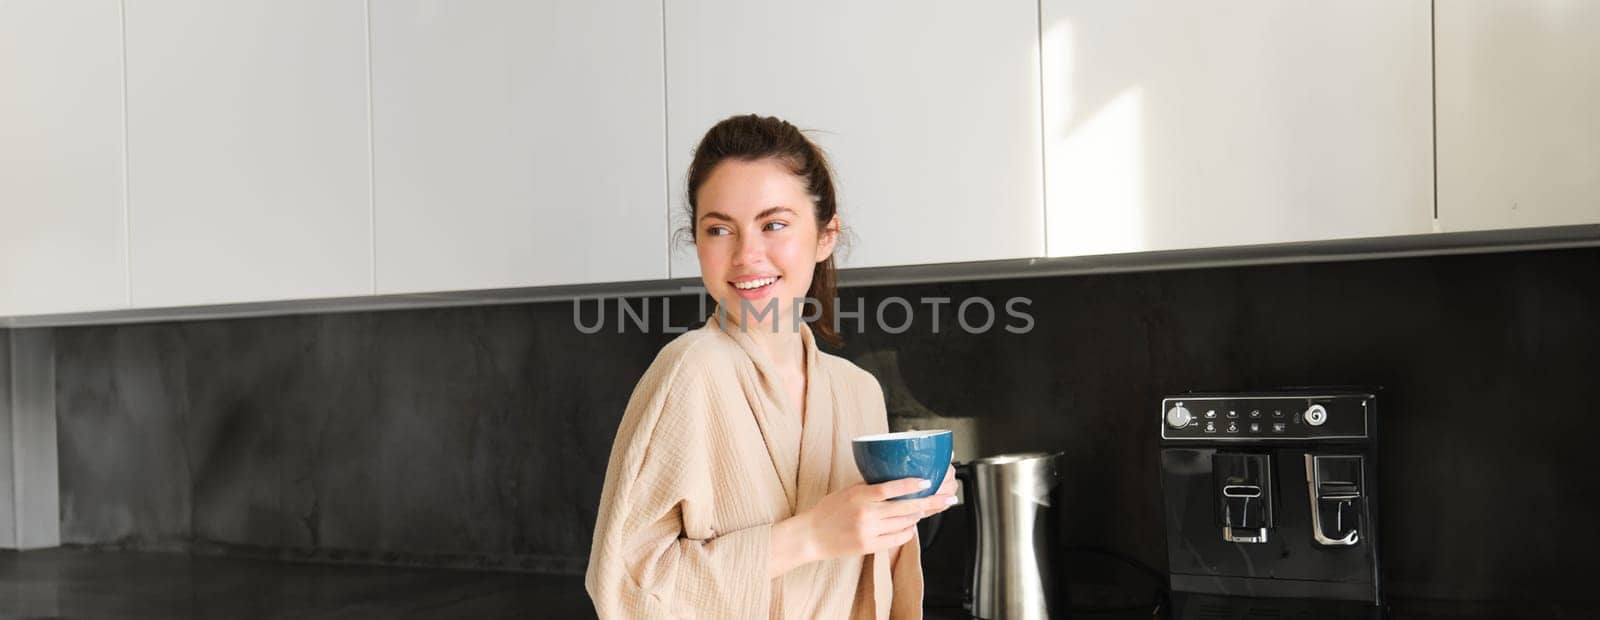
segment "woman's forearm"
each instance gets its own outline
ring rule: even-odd
[[[768,579],[775,579],[795,568],[813,560],[810,539],[805,535],[803,515],[796,515],[773,525],[770,531],[768,569]]]

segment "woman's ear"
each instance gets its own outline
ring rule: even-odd
[[[821,230],[818,239],[818,246],[816,254],[816,262],[820,263],[831,257],[836,247],[841,230],[838,216],[834,214]]]

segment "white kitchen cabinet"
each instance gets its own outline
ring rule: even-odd
[[[1236,0],[1231,2],[1042,0],[1041,15],[1048,247],[1052,257],[1425,233],[1433,228],[1429,2],[1425,0]]]
[[[1454,231],[1600,223],[1600,2],[1581,0],[1449,0],[1436,6],[1438,150],[1438,207],[1441,230]]]
[[[972,2],[903,0],[788,2],[748,2],[740,0],[666,2],[667,161],[674,232],[687,224],[684,182],[695,145],[714,123],[732,115],[752,113],[782,117],[803,129],[827,151],[835,170],[841,218],[855,243],[841,254],[842,267],[867,267],[1033,257],[1043,254],[1037,5],[1031,1]],[[672,276],[689,278],[698,274],[697,257],[683,239],[674,238]]]
[[[0,316],[116,309],[128,304],[122,120],[121,18],[118,2],[66,2],[33,0],[0,2]]]
[[[126,4],[126,48],[129,199],[133,305],[143,307],[352,296],[373,292],[365,6],[361,0],[232,0],[221,2],[142,0]]]
[[[659,279],[667,276],[665,149],[661,6],[659,2],[568,0],[532,3],[515,0],[432,1],[396,0],[371,3],[374,177],[378,293],[398,293]]]

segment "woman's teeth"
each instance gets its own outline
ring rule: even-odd
[[[773,283],[777,280],[777,277],[769,277],[760,279],[734,283],[734,287],[741,290],[750,290],[763,287]]]

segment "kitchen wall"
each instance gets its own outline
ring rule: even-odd
[[[632,384],[668,336],[607,333],[585,335],[574,329],[570,303],[58,329],[63,536],[66,543],[109,544],[129,548],[177,549],[221,543],[267,549],[291,548],[316,558],[581,571],[612,434]]]
[[[1065,451],[1065,537],[1072,546],[1106,549],[1164,569],[1156,447],[1159,399],[1174,392],[1319,384],[1383,385],[1381,454],[1385,577],[1390,595],[1421,600],[1597,601],[1580,563],[1600,554],[1591,530],[1597,489],[1586,425],[1600,399],[1600,249],[1587,249],[878,287],[843,291],[848,308],[859,295],[868,311],[867,332],[852,335],[842,354],[874,372],[884,385],[894,425],[956,427],[963,455],[1046,448]],[[670,334],[662,326],[688,324],[696,299],[649,299],[651,332],[619,327],[614,303],[599,334],[580,333],[570,302],[138,325],[56,328],[62,538],[69,543],[143,549],[197,549],[320,559],[581,571],[613,430],[634,382]],[[921,299],[984,297],[1001,309],[995,327],[980,335],[961,330],[951,303],[935,314]],[[1074,554],[1074,578],[1139,588],[1139,576],[1094,554]],[[876,328],[871,312],[892,295],[913,303],[912,327],[899,335]],[[1014,296],[1030,299],[1031,332],[1010,333],[1003,303]],[[954,559],[930,554],[930,583],[951,588]],[[585,302],[582,322],[594,323],[595,302]]]
[[[55,387],[52,334],[50,330],[0,330],[0,549],[33,549],[60,546],[59,525],[57,437],[54,410]]]
[[[11,361],[10,330],[0,328],[0,548],[15,548],[16,544],[14,465],[12,456],[14,439],[12,430]]]

